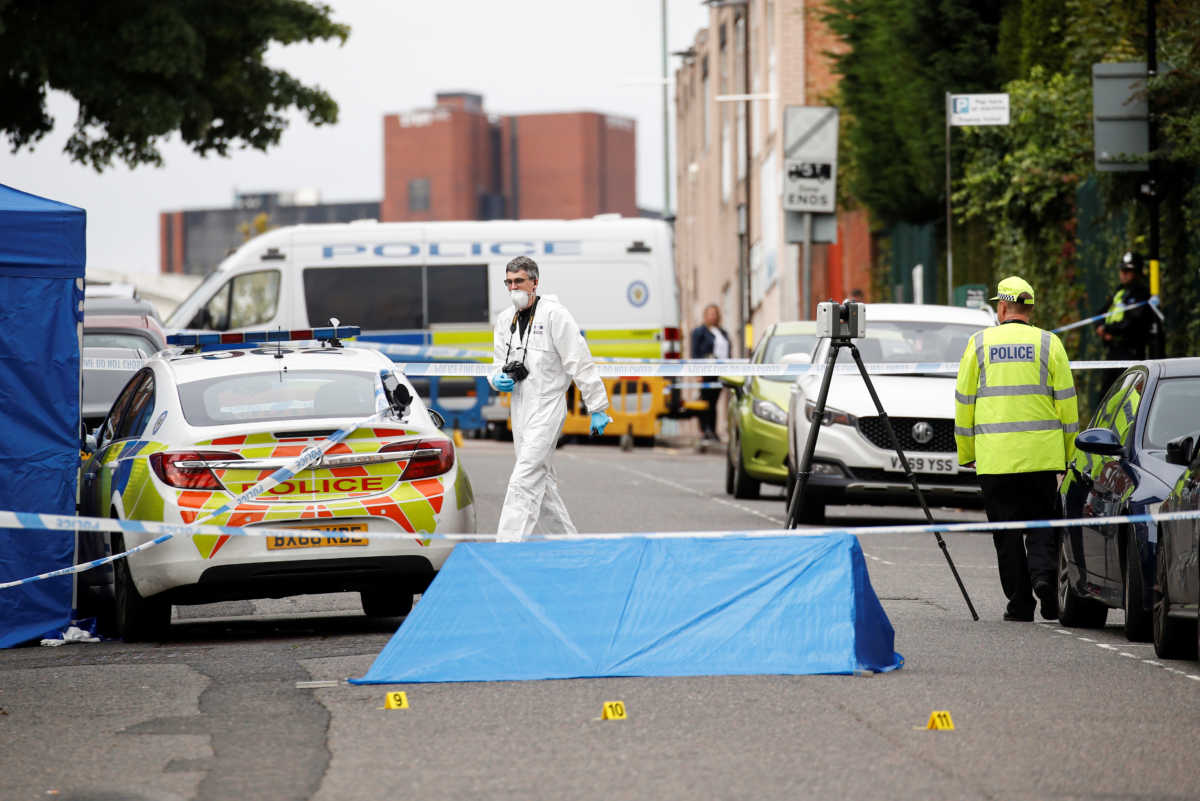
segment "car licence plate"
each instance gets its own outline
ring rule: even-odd
[[[952,457],[932,457],[911,455],[905,454],[912,472],[922,473],[953,474],[957,472],[956,460]],[[890,457],[888,470],[896,472],[903,472],[903,468],[898,457],[894,455]]]
[[[292,528],[332,533],[326,534],[306,534],[271,536],[267,538],[267,550],[274,550],[326,547],[364,546],[370,544],[367,537],[350,536],[350,532],[364,532],[368,530],[365,523],[352,523],[334,524],[298,526]]]

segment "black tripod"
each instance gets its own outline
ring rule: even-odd
[[[823,420],[827,397],[839,352],[843,348],[849,349],[872,400],[884,424],[901,465],[914,490],[928,522],[934,522],[930,510],[901,446],[890,421],[881,403],[857,348],[849,337],[833,337],[831,343],[825,369],[815,406],[804,452],[792,493],[788,500],[786,524],[788,528],[795,528],[798,523],[799,508],[803,498],[809,478],[818,434]],[[944,555],[971,614],[976,622],[979,618],[940,533],[933,533]]]

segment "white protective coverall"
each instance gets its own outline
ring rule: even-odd
[[[530,375],[515,385],[511,399],[511,419],[516,456],[498,526],[497,541],[520,541],[532,533],[536,524],[541,533],[577,533],[558,489],[552,458],[566,417],[566,390],[573,379],[589,412],[605,411],[609,405],[607,394],[578,325],[568,310],[552,295],[541,295],[522,339],[519,328],[510,330],[517,311],[510,307],[499,315],[494,330],[494,364],[498,370],[508,361],[524,359]]]

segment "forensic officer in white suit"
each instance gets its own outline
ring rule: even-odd
[[[489,378],[491,386],[499,392],[511,392],[511,419],[516,455],[498,527],[497,541],[522,541],[537,527],[540,533],[577,533],[559,491],[556,474],[551,462],[566,416],[566,390],[573,379],[591,416],[591,433],[599,436],[613,419],[607,415],[608,397],[582,333],[570,312],[551,295],[538,296],[539,268],[533,260],[522,255],[507,263],[505,281],[514,307],[499,314],[494,330],[494,371]]]

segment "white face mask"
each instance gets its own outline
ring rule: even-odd
[[[529,306],[531,298],[529,292],[522,290],[512,290],[510,293],[510,299],[514,306],[518,311],[523,310]]]

